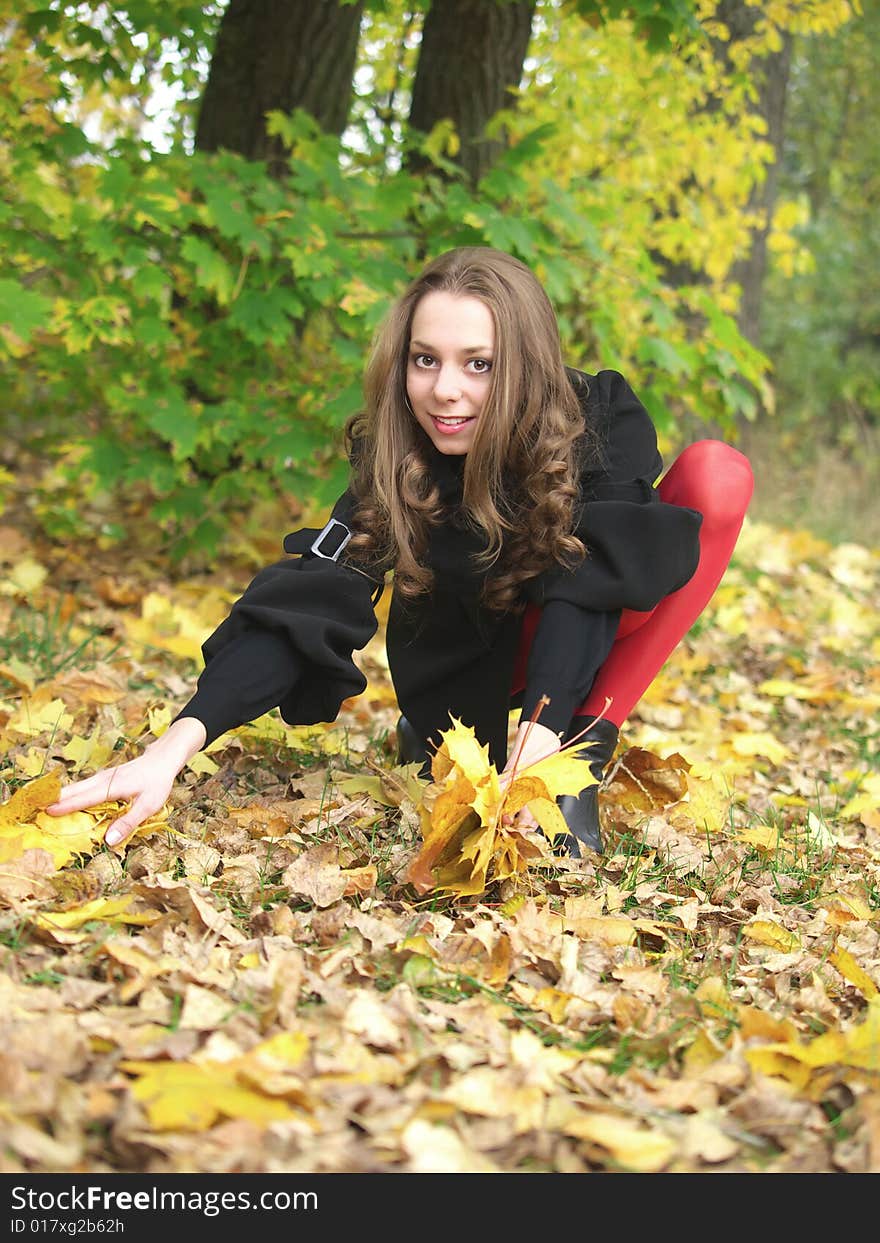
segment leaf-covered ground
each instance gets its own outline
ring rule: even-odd
[[[880,1166],[880,779],[877,772],[880,554],[853,544],[833,548],[805,534],[748,523],[722,589],[627,726],[604,802],[607,853],[579,863],[546,857],[475,897],[416,892],[405,876],[422,843],[414,774],[393,769],[395,709],[380,634],[361,659],[371,686],[332,726],[290,730],[272,715],[221,739],[184,772],[167,810],[116,853],[100,845],[111,807],[54,821],[42,813],[58,783],[133,754],[168,723],[194,684],[198,647],[248,577],[240,561],[198,581],[168,581],[160,564],[127,565],[117,556],[32,542],[16,524],[0,528],[0,969],[0,1117],[4,1139],[0,1171],[269,1171],[877,1171]]]

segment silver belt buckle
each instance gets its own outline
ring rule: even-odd
[[[352,538],[352,532],[345,524],[335,519],[331,518],[313,542],[310,549],[313,554],[324,559],[338,562],[340,555]],[[331,532],[333,527],[340,527],[345,534],[335,551],[331,554],[321,551],[320,545]]]

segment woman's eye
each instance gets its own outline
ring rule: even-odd
[[[484,374],[491,370],[492,363],[488,360],[479,358],[471,360],[471,365],[478,374]]]
[[[433,356],[422,353],[420,354],[413,355],[413,360],[416,366],[421,367],[430,367],[434,361]]]

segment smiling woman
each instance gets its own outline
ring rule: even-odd
[[[489,390],[494,344],[494,321],[487,305],[478,299],[438,291],[425,295],[418,304],[413,317],[406,385],[409,406],[417,421],[437,449],[442,453],[463,454],[470,448]]]
[[[325,529],[295,531],[283,540],[290,557],[261,571],[203,647],[206,665],[195,694],[163,736],[136,759],[67,787],[51,810],[58,815],[116,797],[134,802],[106,832],[107,843],[118,844],[163,804],[178,773],[195,752],[222,733],[278,706],[289,725],[335,720],[343,701],[367,685],[352,657],[376,632],[375,606],[393,572],[387,639],[388,660],[402,714],[398,730],[401,758],[425,764],[451,716],[474,728],[497,767],[523,769],[576,737],[597,781],[613,754],[621,724],[715,591],[735,544],[753,488],[749,464],[741,454],[717,440],[690,445],[657,485],[662,466],[652,422],[625,379],[615,371],[582,372],[564,365],[554,310],[536,277],[515,257],[490,249],[464,247],[439,256],[416,278],[389,312],[366,367],[363,410],[346,429],[352,476]],[[595,784],[560,800],[571,855],[602,848]],[[508,747],[508,718],[512,706],[522,708],[516,739]],[[526,807],[520,823],[534,824]]]

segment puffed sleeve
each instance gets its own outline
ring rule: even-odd
[[[344,560],[327,560],[309,551],[320,530],[307,528],[289,534],[284,541],[285,551],[302,554],[274,563],[259,572],[222,622],[201,647],[206,666],[194,697],[178,716],[191,715],[205,722],[210,738],[275,705],[289,724],[311,724],[335,719],[344,700],[365,690],[366,678],[353,662],[353,652],[364,647],[376,631],[375,605],[383,589],[383,580]],[[332,516],[347,525],[355,504],[347,491],[334,507]]]
[[[603,448],[603,461],[588,463],[582,472],[580,506],[576,532],[588,550],[584,561],[572,569],[553,567],[525,583],[526,598],[539,605],[561,599],[595,612],[629,609],[646,612],[690,580],[699,560],[699,531],[703,516],[694,510],[661,502],[654,485],[663,468],[654,427],[649,415],[621,374],[604,370],[590,380],[590,388],[584,404],[587,417],[595,421]]]

